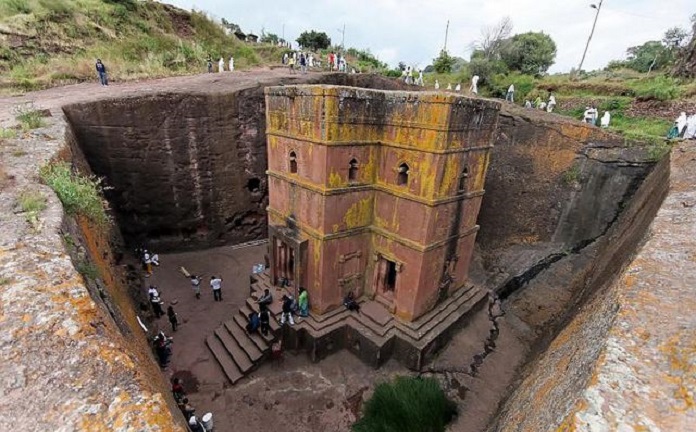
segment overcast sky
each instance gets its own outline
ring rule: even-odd
[[[286,39],[294,41],[303,30],[325,31],[336,45],[341,43],[341,29],[345,24],[345,45],[360,48],[368,48],[382,60],[392,65],[402,61],[423,67],[430,64],[444,44],[446,22],[450,21],[448,47],[450,54],[468,59],[472,42],[479,38],[482,27],[494,24],[506,15],[512,19],[515,33],[530,31],[542,31],[551,35],[558,47],[558,56],[551,72],[566,72],[579,63],[595,14],[589,5],[600,0],[326,0],[231,0],[164,0],[181,8],[202,10],[217,18],[224,18],[241,26],[243,30],[260,34],[261,29],[280,35],[284,32]],[[623,59],[627,47],[641,44],[646,41],[660,39],[666,29],[673,26],[690,27],[689,18],[696,10],[696,2],[692,0],[604,0],[594,36],[583,69],[590,70],[604,67],[611,59]]]

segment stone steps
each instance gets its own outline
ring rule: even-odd
[[[255,334],[248,335],[251,340],[259,350],[263,352],[267,349],[269,345],[267,340],[263,338],[262,334],[258,333],[253,333]],[[233,321],[235,321],[239,327],[246,331],[247,320],[240,315],[242,314],[238,314],[233,317]]]
[[[215,335],[211,335],[206,338],[206,344],[211,351],[214,357],[222,368],[224,373],[233,385],[245,376],[242,372],[241,372],[236,364],[229,355],[222,343]]]
[[[274,335],[279,331],[280,327],[279,323],[276,321],[275,317],[271,316],[270,323],[270,330],[269,334],[265,336],[261,334],[260,336],[267,344],[271,344],[274,339]],[[239,311],[239,315],[243,321],[245,326],[248,321],[248,317],[250,313],[254,310],[248,305],[244,305]],[[254,311],[258,312],[258,308]]]
[[[215,336],[222,342],[222,344],[242,373],[246,374],[253,367],[253,363],[250,360],[247,355],[231,334],[227,330],[223,325],[214,331]]]
[[[247,333],[245,328],[241,328],[236,322],[232,320],[224,323],[224,326],[247,355],[247,356],[252,363],[260,360],[263,356],[262,350],[258,348],[256,344]]]

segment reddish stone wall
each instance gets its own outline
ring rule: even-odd
[[[467,99],[444,93],[387,93],[348,88],[315,86],[271,88],[266,90],[269,163],[269,222],[272,226],[291,231],[298,241],[308,241],[308,256],[303,281],[312,296],[312,307],[321,313],[338,306],[347,292],[383,296],[399,316],[411,320],[430,310],[442,296],[439,292],[445,261],[450,257],[459,257],[447,272],[454,281],[448,288],[450,292],[465,283],[476,231],[476,215],[480,205],[490,146],[497,123],[498,104],[492,101]],[[398,264],[395,293],[379,293],[376,286],[376,265],[380,256]],[[408,181],[404,186],[398,183],[399,165],[408,163]],[[349,163],[354,158],[358,165],[357,180],[349,179]],[[460,174],[467,172],[464,191],[460,191]],[[291,153],[298,168],[296,174],[291,171]],[[345,265],[344,259],[357,264]]]

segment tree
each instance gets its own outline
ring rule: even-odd
[[[241,28],[238,24],[232,23],[228,21],[224,18],[222,18],[221,21],[223,27],[227,28],[232,33],[241,32]]]
[[[495,60],[499,59],[503,46],[512,33],[513,23],[509,17],[505,17],[495,25],[483,28],[481,32],[481,39],[475,43],[476,50],[480,51],[485,59],[490,60]]]
[[[454,58],[449,55],[446,50],[442,49],[438,57],[434,59],[433,66],[437,73],[450,73],[454,64]]]
[[[525,74],[538,75],[545,73],[550,66],[554,64],[557,51],[556,44],[550,36],[542,32],[527,32],[529,33],[518,34],[509,39],[507,39],[501,52],[501,58],[510,70],[515,70]]]
[[[687,42],[689,37],[689,33],[685,30],[679,27],[674,27],[667,30],[661,42],[667,47],[671,49],[674,48],[679,48],[683,46],[683,44]]]
[[[265,43],[273,44],[274,45],[278,44],[279,40],[279,38],[276,34],[270,33],[266,33],[265,30],[262,30],[262,33],[260,38],[260,42]]]
[[[322,49],[327,49],[331,44],[331,40],[326,33],[313,30],[309,32],[306,31],[300,34],[300,37],[296,39],[296,40],[301,47],[309,49],[316,51]]]
[[[673,56],[670,50],[659,41],[649,41],[641,45],[628,48],[627,52],[628,58],[625,66],[639,72],[648,72],[655,69],[660,69],[666,66],[672,62]]]

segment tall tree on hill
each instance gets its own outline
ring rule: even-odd
[[[550,36],[542,32],[529,32],[518,34],[507,40],[501,52],[501,59],[507,65],[510,70],[518,71],[525,74],[534,75],[540,75],[546,72],[550,66],[554,64],[557,51],[556,44]]]
[[[300,35],[296,40],[301,47],[309,49],[316,51],[322,49],[327,49],[331,44],[331,40],[326,33],[313,30],[311,31],[306,31],[300,34]]]
[[[513,23],[509,17],[505,17],[493,26],[485,27],[481,30],[481,39],[474,44],[475,49],[482,53],[482,57],[488,60],[498,60],[506,41],[509,39],[513,29]]]

